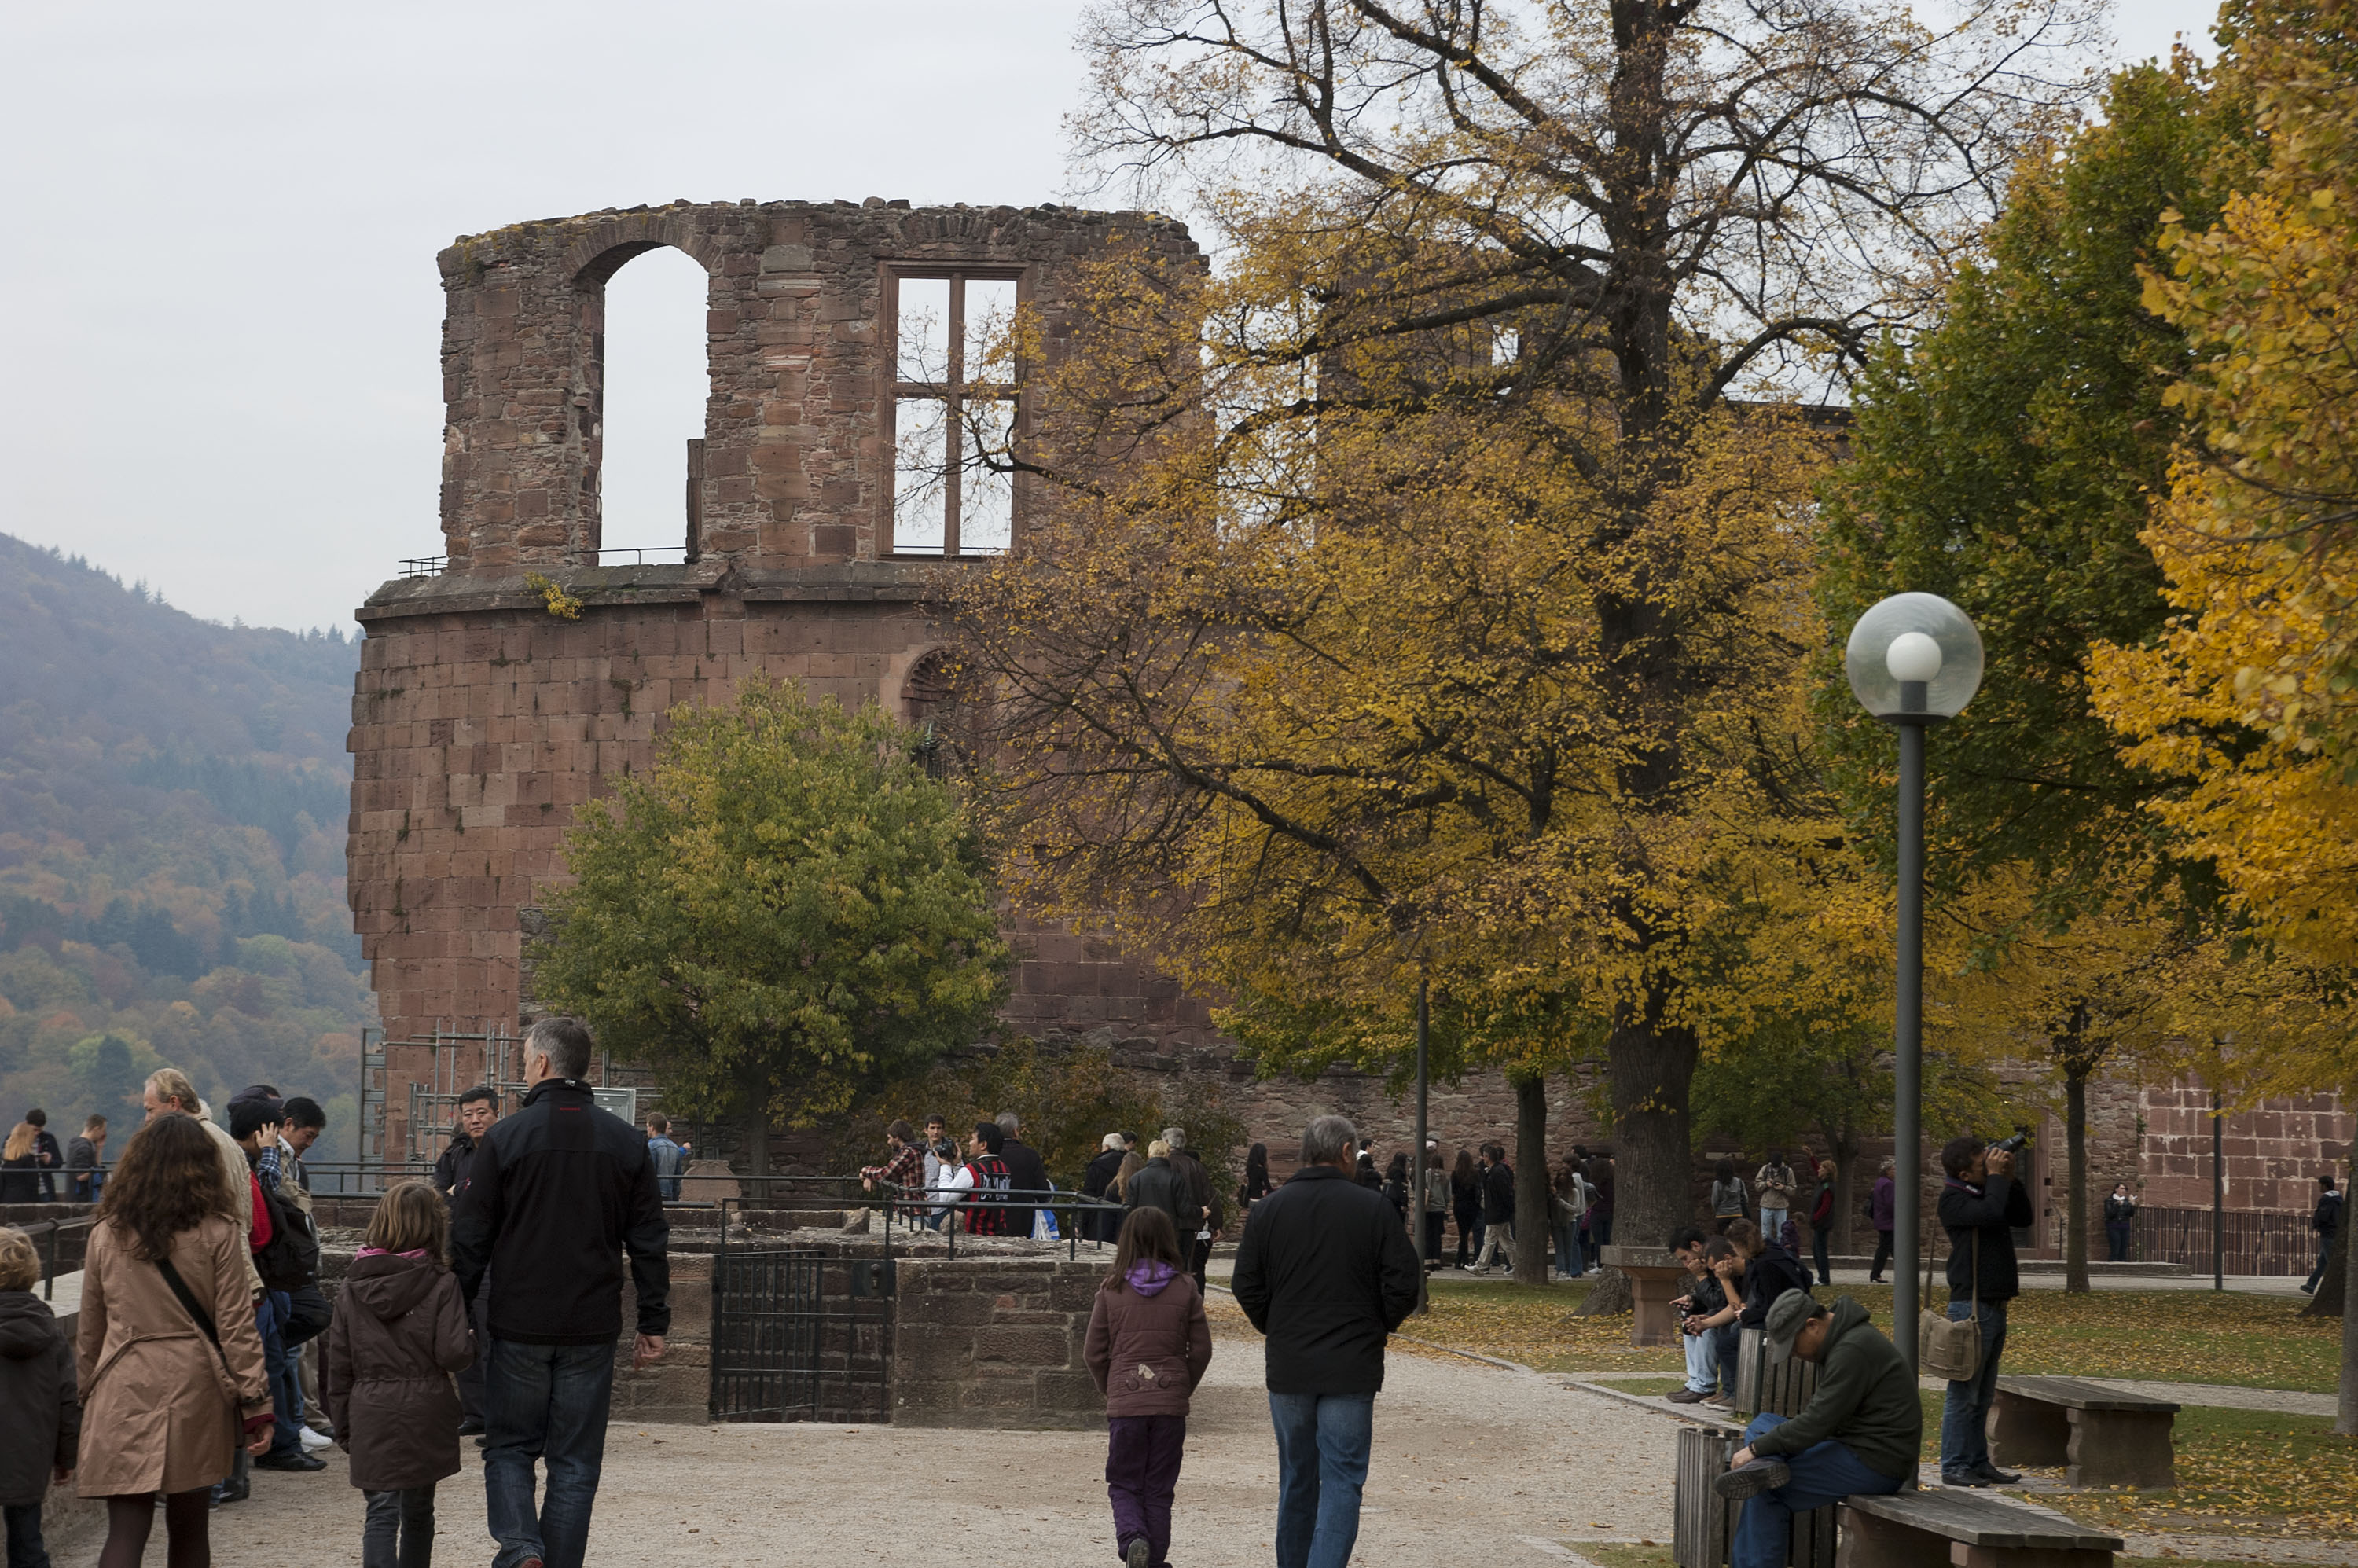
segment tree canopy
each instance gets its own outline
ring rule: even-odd
[[[986,863],[955,796],[913,761],[909,734],[872,702],[855,712],[759,678],[741,687],[734,706],[675,708],[650,773],[619,780],[611,800],[585,806],[565,845],[574,881],[550,899],[550,933],[534,950],[535,999],[588,1019],[610,1049],[658,1073],[668,1103],[692,1114],[746,1118],[759,1173],[769,1127],[803,1125],[848,1107],[864,1083],[919,1065],[985,1032],[1004,992],[1007,952],[997,933]]]

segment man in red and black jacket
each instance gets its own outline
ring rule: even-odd
[[[969,1160],[954,1185],[968,1193],[960,1206],[969,1235],[1003,1236],[1010,1234],[1010,1210],[1003,1198],[992,1202],[982,1195],[988,1193],[1004,1194],[1011,1185],[1011,1169],[1001,1154],[1004,1136],[995,1122],[982,1122],[976,1125]]]
[[[490,1531],[500,1543],[498,1568],[541,1563],[547,1568],[580,1568],[600,1469],[621,1317],[622,1258],[626,1252],[637,1295],[634,1367],[661,1357],[669,1326],[667,1226],[646,1141],[632,1125],[597,1108],[585,1076],[594,1050],[589,1030],[575,1019],[553,1018],[534,1024],[525,1040],[525,1076],[532,1086],[518,1111],[492,1125],[479,1145],[458,1199],[453,1233],[454,1268],[471,1302],[489,1271],[499,1279],[490,1307],[484,1466]],[[535,1508],[535,1455],[545,1455],[548,1471],[546,1502]]]

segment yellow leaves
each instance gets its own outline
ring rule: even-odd
[[[550,616],[570,620],[579,620],[582,608],[582,601],[568,592],[564,587],[537,571],[526,573],[525,580],[527,589],[542,595]]]

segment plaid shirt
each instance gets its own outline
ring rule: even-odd
[[[261,1152],[255,1162],[254,1168],[264,1181],[266,1190],[276,1192],[284,1184],[279,1149],[275,1142]]]
[[[906,1191],[919,1185],[923,1148],[917,1144],[903,1144],[885,1164],[863,1167],[860,1173],[863,1179],[878,1181],[888,1186]]]

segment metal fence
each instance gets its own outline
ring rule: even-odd
[[[2306,1213],[2229,1211],[2223,1217],[2223,1271],[2229,1275],[2306,1277],[2315,1265],[2319,1243]],[[2147,1207],[2138,1212],[2132,1243],[2131,1260],[2183,1263],[2198,1273],[2210,1273],[2213,1260],[2213,1215],[2210,1209]],[[2100,1221],[2092,1225],[2092,1254],[2100,1255],[2104,1236]]]

